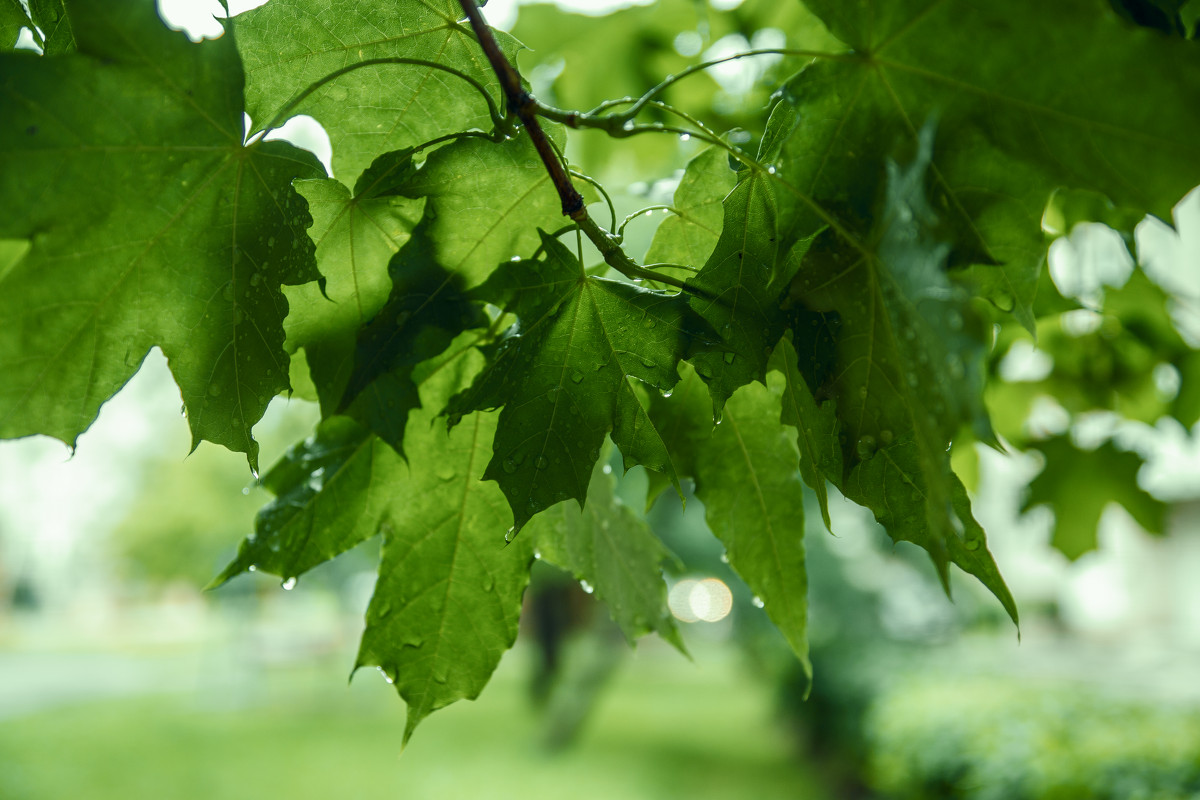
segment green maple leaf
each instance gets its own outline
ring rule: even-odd
[[[196,44],[162,26],[151,2],[79,0],[68,5],[80,52],[51,58],[21,53],[0,54],[0,196],[9,212],[0,219],[0,237],[31,241],[28,255],[4,273],[0,287],[0,436],[47,433],[70,443],[94,420],[100,406],[131,377],[152,345],[162,347],[180,387],[195,441],[207,439],[247,453],[253,467],[258,449],[249,431],[274,395],[288,388],[283,322],[288,307],[278,287],[317,279],[312,247],[304,233],[310,219],[304,200],[291,189],[291,180],[321,174],[313,156],[280,141],[243,145],[241,65],[231,36]]]
[[[807,612],[807,580],[804,545],[803,485],[796,469],[801,456],[796,447],[797,430],[780,422],[785,386],[779,373],[769,372],[766,386],[755,381],[737,390],[726,404],[721,423],[713,427],[709,394],[695,370],[688,369],[671,399],[655,399],[651,417],[666,437],[681,475],[695,478],[697,498],[704,503],[708,527],[725,545],[729,562],[763,604],[768,615],[784,635],[808,673]]]
[[[367,625],[355,666],[379,666],[408,704],[405,741],[426,715],[458,699],[477,697],[516,635],[521,601],[533,556],[532,539],[506,545],[504,533],[512,518],[497,487],[479,479],[497,419],[495,414],[475,413],[450,433],[434,423],[436,410],[479,369],[481,360],[464,341],[447,355],[424,364],[418,377],[424,409],[410,416],[406,441],[428,459],[429,469],[410,468],[393,449],[352,420],[335,416],[323,422],[314,437],[299,445],[264,477],[264,484],[278,497],[258,515],[255,535],[243,542],[238,555],[218,580],[226,580],[252,567],[290,579],[381,532],[383,545],[379,579],[366,616]]]
[[[357,191],[369,195],[379,192],[426,198],[422,219],[388,266],[393,285],[388,299],[372,320],[360,329],[352,360],[334,353],[316,363],[314,377],[340,398],[335,407],[361,419],[400,450],[406,416],[419,402],[411,374],[418,363],[441,352],[457,334],[470,327],[486,326],[488,321],[478,306],[465,297],[464,290],[481,282],[501,262],[509,260],[514,253],[531,253],[539,242],[536,225],[556,225],[561,218],[561,205],[527,135],[496,143],[473,136],[436,150],[418,171],[404,154],[385,154],[362,176]]]
[[[715,146],[706,149],[689,161],[674,195],[672,206],[674,213],[659,225],[645,259],[647,263],[661,262],[696,267],[703,265],[716,248],[722,229],[724,217],[722,202],[736,184],[736,173],[730,168],[727,152]]]
[[[483,86],[494,97],[500,96],[496,79],[468,26],[458,24],[463,12],[457,0],[405,0],[384,4],[363,4],[354,0],[277,0],[235,17],[235,28],[247,76],[247,109],[259,130],[310,85],[338,70],[372,59],[410,58],[433,62],[458,70]],[[492,123],[486,99],[465,80],[440,69],[410,64],[380,64],[356,69],[327,83],[290,110],[311,115],[325,126],[332,142],[334,174],[349,185],[379,154],[424,143],[440,136],[472,128],[491,129]],[[510,37],[497,31],[503,52],[513,61],[519,45]]]
[[[725,545],[729,562],[763,604],[769,618],[779,628],[802,664],[806,674],[811,676],[807,637],[807,575],[805,571],[803,489],[795,468],[800,457],[795,444],[795,430],[779,423],[783,382],[777,373],[769,373],[766,387],[756,382],[740,388],[727,402],[722,420],[710,437],[697,446],[696,495],[704,504],[710,529]]]
[[[639,637],[653,631],[683,651],[684,646],[667,607],[667,594],[660,564],[671,556],[643,518],[621,503],[614,493],[615,479],[606,471],[607,465],[598,461],[591,478],[586,503],[582,509],[571,503],[562,503],[536,517],[524,534],[535,541],[541,558],[569,572],[578,580],[585,582],[596,598],[602,601],[631,644]]]
[[[817,231],[801,239],[795,226],[780,224],[774,174],[758,168],[742,170],[738,182],[724,200],[724,216],[718,240],[702,269],[686,283],[693,290],[692,307],[722,335],[720,346],[699,351],[689,359],[709,387],[716,416],[733,390],[752,381],[765,381],[767,360],[788,322],[780,304]],[[778,149],[784,137],[765,136],[758,155],[761,161],[778,160]],[[710,193],[721,184],[705,184],[701,189]]]
[[[925,128],[914,163],[905,169],[892,163],[873,238],[874,251],[847,253],[829,245],[838,237],[832,230],[814,247],[796,279],[804,303],[816,309],[837,311],[838,329],[831,333],[823,313],[805,312],[817,326],[807,332],[801,324],[795,334],[815,349],[813,363],[784,365],[790,396],[800,403],[788,416],[801,420],[802,444],[812,470],[821,472],[849,498],[871,509],[893,539],[914,541],[929,552],[945,587],[949,588],[949,564],[954,562],[984,582],[1016,621],[1016,609],[988,551],[964,490],[951,468],[947,446],[963,427],[973,428],[979,440],[994,438],[982,402],[984,344],[979,322],[970,311],[966,292],[952,283],[944,267],[950,248],[938,240],[938,219],[926,198],[932,128]],[[831,452],[835,436],[841,442],[841,459]],[[817,475],[805,472],[809,483],[819,482]]]
[[[1021,510],[1045,504],[1054,511],[1055,523],[1051,544],[1071,560],[1097,548],[1097,529],[1103,511],[1112,502],[1120,503],[1147,533],[1162,533],[1166,505],[1138,487],[1137,476],[1143,461],[1136,453],[1119,451],[1110,441],[1088,452],[1074,446],[1068,437],[1061,436],[1033,445],[1045,457],[1045,465],[1041,473],[1031,482]]]
[[[325,279],[324,287],[312,284],[284,289],[291,310],[285,322],[287,348],[292,353],[304,347],[323,410],[331,414],[340,401],[352,367],[358,331],[380,312],[392,290],[387,264],[410,238],[422,211],[423,201],[393,196],[352,196],[342,183],[329,179],[297,181],[295,187],[308,203],[314,222],[308,233],[315,243],[318,268]]]
[[[489,368],[448,407],[452,422],[471,410],[503,407],[494,444],[495,453],[483,477],[498,482],[513,509],[517,530],[537,512],[571,497],[584,504],[593,467],[608,432],[630,466],[638,463],[673,476],[670,454],[646,413],[647,404],[641,384],[656,392],[669,392],[678,380],[677,366],[691,342],[705,336],[705,327],[680,296],[644,290],[629,284],[589,276],[574,255],[558,241],[543,233],[544,258],[504,264],[478,293],[481,298],[516,311],[518,321],[491,353]]]
[[[1193,44],[1124,25],[1103,0],[1073,0],[1048,7],[1033,0],[998,5],[965,0],[905,0],[898,2],[808,0],[808,5],[852,51],[815,62],[786,86],[784,102],[795,105],[804,121],[783,149],[779,172],[805,226],[834,225],[848,236],[867,240],[878,166],[900,140],[914,141],[928,118],[938,117],[938,138],[930,176],[934,202],[953,246],[951,263],[975,266],[974,279],[992,300],[1033,330],[1032,303],[1044,247],[1039,223],[1049,194],[1060,185],[1100,192],[1120,206],[1169,218],[1170,208],[1194,185],[1200,166],[1200,71],[1195,70]]]

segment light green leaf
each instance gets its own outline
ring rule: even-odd
[[[736,185],[736,173],[730,169],[726,150],[711,146],[690,160],[673,198],[674,213],[660,224],[645,258],[646,263],[668,263],[699,267],[707,262],[719,239],[724,219],[723,200]]]
[[[235,17],[235,29],[247,76],[247,109],[259,131],[296,96],[332,72],[369,60],[387,58],[409,58],[434,62],[461,72],[483,85],[493,97],[501,97],[496,80],[468,26],[459,24],[463,12],[457,0],[401,0],[397,2],[364,4],[354,0],[276,0]],[[331,136],[334,174],[348,186],[380,154],[430,141],[436,137],[471,128],[490,130],[492,124],[486,100],[472,85],[447,71],[411,64],[379,64],[354,70],[324,85],[292,109],[292,113],[307,113],[319,121]],[[519,46],[510,36],[497,32],[503,51],[512,59]]]
[[[1162,533],[1166,506],[1138,486],[1137,475],[1143,463],[1136,453],[1119,451],[1110,441],[1088,452],[1074,446],[1068,437],[1061,436],[1033,445],[1045,458],[1044,470],[1031,482],[1022,510],[1045,504],[1054,511],[1055,523],[1051,544],[1072,561],[1097,547],[1097,531],[1102,513],[1109,504],[1115,502],[1123,506],[1144,530],[1151,533]]]
[[[380,312],[392,289],[387,266],[393,255],[407,242],[420,215],[423,202],[399,197],[352,197],[343,184],[330,179],[298,181],[295,188],[307,201],[315,222],[308,232],[316,246],[317,265],[325,281],[323,286],[314,283],[284,290],[291,310],[285,322],[286,346],[291,353],[305,347],[313,379],[319,389],[322,407],[328,414],[336,408],[352,369],[357,332]]]
[[[603,601],[631,644],[639,637],[653,631],[682,651],[684,647],[667,606],[667,593],[660,564],[671,556],[643,519],[614,496],[615,479],[606,471],[608,465],[598,462],[591,479],[586,503],[582,509],[571,503],[562,503],[536,517],[522,535],[534,540],[543,559],[569,572],[577,579],[584,582],[597,599]]]
[[[517,530],[534,514],[571,497],[583,505],[593,467],[609,431],[629,466],[640,464],[671,476],[675,473],[667,449],[646,413],[647,402],[633,383],[645,383],[652,391],[669,392],[678,380],[677,366],[691,341],[704,335],[704,326],[680,296],[647,291],[628,284],[588,276],[573,254],[557,241],[544,234],[544,258],[505,264],[479,292],[480,297],[516,311],[518,320],[491,354],[489,368],[448,408],[452,421],[471,410],[503,407],[492,458],[484,477],[499,483],[513,509]]]
[[[8,51],[13,49],[18,39],[19,34],[22,28],[30,27],[31,22],[20,0],[0,0],[0,51]]]
[[[533,539],[521,537],[507,545],[504,532],[512,518],[497,487],[480,479],[483,465],[491,455],[489,444],[495,430],[496,414],[474,413],[448,434],[428,409],[439,409],[446,394],[425,390],[422,399],[425,410],[413,415],[405,438],[410,450],[429,460],[427,468],[408,470],[407,479],[388,488],[394,501],[385,526],[380,577],[367,612],[367,625],[355,666],[379,666],[408,704],[405,742],[426,715],[457,700],[476,698],[517,636],[522,596],[528,583],[533,554]],[[462,384],[434,377],[443,389]]]
[[[754,382],[739,389],[726,404],[722,422],[707,439],[696,442],[696,496],[704,503],[708,525],[716,537],[724,543],[729,562],[763,604],[768,615],[782,633],[810,676],[807,634],[807,575],[805,571],[803,485],[795,468],[800,457],[795,444],[796,430],[779,423],[784,380],[778,373],[770,372],[767,386]]]
[[[249,432],[273,396],[289,387],[282,321],[288,307],[278,287],[317,279],[312,246],[303,232],[311,221],[304,201],[290,186],[292,180],[321,174],[315,158],[280,141],[243,146],[240,62],[230,37],[195,44],[162,26],[152,2],[80,0],[69,5],[81,52],[48,59],[20,53],[0,54],[0,200],[10,212],[0,217],[0,237],[31,239],[33,247],[0,283],[0,436],[48,433],[70,444],[94,419],[101,404],[128,380],[152,345],[162,347],[181,390],[195,442],[204,438],[247,453],[253,467],[258,449]]]

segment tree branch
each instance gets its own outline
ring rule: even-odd
[[[501,51],[491,30],[482,18],[475,0],[460,0],[460,4],[470,23],[472,28],[504,91],[509,112],[515,113],[527,131],[560,197],[562,204],[562,213],[578,222],[578,215],[586,215],[583,197],[575,188],[567,172],[542,129],[535,113],[538,105],[533,96],[522,87],[519,75]]]

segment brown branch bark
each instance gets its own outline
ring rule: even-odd
[[[577,220],[586,213],[582,196],[575,188],[564,166],[540,125],[535,111],[537,104],[533,96],[522,87],[519,75],[501,51],[491,30],[484,21],[475,0],[460,0],[460,4],[504,91],[509,111],[516,114],[528,133],[561,199],[563,214]]]

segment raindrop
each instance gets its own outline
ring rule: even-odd
[[[661,392],[661,396],[665,399],[669,399],[673,393],[671,390],[665,390]]]
[[[446,684],[448,681],[448,676],[445,671],[436,671],[433,673],[433,677],[436,682],[440,684]]]
[[[495,582],[493,576],[489,573],[484,576],[483,587],[484,591],[490,592],[493,590]]]
[[[966,541],[966,548],[971,551],[975,551],[979,549],[980,545],[980,540],[977,538],[971,538]]]
[[[643,322],[643,326],[648,329],[655,327],[656,323],[655,319],[651,317],[647,316]]]
[[[380,674],[388,684],[394,684],[394,679],[381,667],[376,667]]]
[[[248,567],[247,571],[250,572],[256,572],[257,570],[257,566],[253,564],[252,564]]]
[[[856,451],[860,458],[866,459],[873,455],[876,451],[877,445],[875,437],[869,434],[860,437],[856,445]]]
[[[513,527],[509,527],[506,532],[504,537],[506,543],[511,543],[515,535],[515,526]]]
[[[297,578],[293,576],[288,578],[281,583],[281,588],[286,591],[291,591],[296,587],[297,583]]]
[[[680,134],[679,139],[681,142],[685,142],[690,141],[691,135],[687,133],[682,133],[684,134]]]
[[[894,435],[892,431],[888,429],[880,431],[880,441],[886,446],[891,444],[894,439]]]
[[[515,473],[517,466],[512,457],[507,457],[502,463],[502,468],[507,474],[511,474]]]
[[[757,608],[764,608],[765,604],[763,600],[757,596],[751,598],[751,603]]]
[[[540,550],[535,549],[533,555],[534,559],[537,560],[541,560],[543,557],[540,551]]]
[[[768,174],[774,175],[777,171],[776,167],[774,165],[770,165],[767,169]]]
[[[724,361],[726,364],[730,364],[734,363],[736,357],[735,353],[731,352],[726,352],[724,355]]]
[[[575,371],[570,376],[572,383],[578,384],[582,382],[584,377],[581,372]]]
[[[613,470],[611,465],[605,464],[602,468],[603,473],[606,475],[611,475]]]
[[[222,390],[219,384],[215,383],[211,383],[208,388],[208,394],[215,397],[220,395]]]
[[[511,262],[519,262],[522,258],[518,255],[513,255],[510,259]]]
[[[961,314],[955,311],[951,311],[948,316],[948,323],[950,328],[955,331],[962,330],[964,323]]]
[[[242,492],[243,496],[249,495],[250,491],[250,487],[243,487]]]
[[[585,593],[590,594],[594,593],[594,588],[589,582],[585,580],[580,580],[580,586]]]
[[[723,552],[720,556],[720,561],[725,564],[729,564],[730,562],[727,552]]]
[[[542,470],[546,469],[549,465],[548,460],[543,456],[539,455],[535,461],[535,466],[538,470]]]

